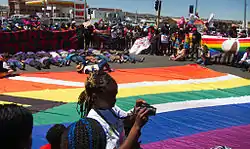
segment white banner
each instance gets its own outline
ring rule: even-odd
[[[145,50],[149,48],[151,44],[148,38],[149,37],[144,37],[137,39],[131,49],[129,50],[130,54],[134,54],[136,55],[140,54],[143,50]]]

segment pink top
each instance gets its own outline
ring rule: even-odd
[[[151,32],[149,32],[148,35],[148,39],[151,40],[152,36],[153,36]]]

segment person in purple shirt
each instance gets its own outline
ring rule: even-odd
[[[14,58],[10,58],[10,60],[9,58],[7,62],[8,64],[12,70],[16,71],[16,67],[17,68],[21,70],[25,70],[25,63],[22,62]]]
[[[23,62],[26,64],[37,69],[37,70],[41,70],[42,69],[42,65],[39,61],[34,58],[28,58]]]

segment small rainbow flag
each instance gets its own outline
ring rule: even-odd
[[[188,65],[184,66],[159,68],[131,69],[122,69],[110,74],[118,81],[119,91],[117,98],[117,105],[127,111],[133,108],[136,99],[141,98],[157,108],[157,115],[150,118],[149,122],[145,126],[142,131],[141,141],[143,149],[165,149],[202,148],[206,149],[221,145],[230,147],[234,149],[249,149],[250,143],[250,80],[244,79],[234,75],[221,73],[196,65]],[[83,88],[86,75],[77,74],[74,72],[53,72],[49,73],[29,73],[7,79],[0,80],[1,85],[0,90],[1,94],[0,99],[0,103],[4,103],[8,102],[26,105],[33,111],[34,120],[33,141],[33,148],[36,149],[47,143],[45,137],[47,130],[54,124],[59,123],[68,124],[79,119],[76,109],[76,101]]]

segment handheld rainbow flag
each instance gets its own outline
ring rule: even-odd
[[[231,52],[235,53],[240,52],[245,52],[246,48],[249,47],[250,47],[250,38],[228,38],[213,36],[203,36],[202,39],[202,44],[207,45],[209,49],[211,49],[224,52]]]

